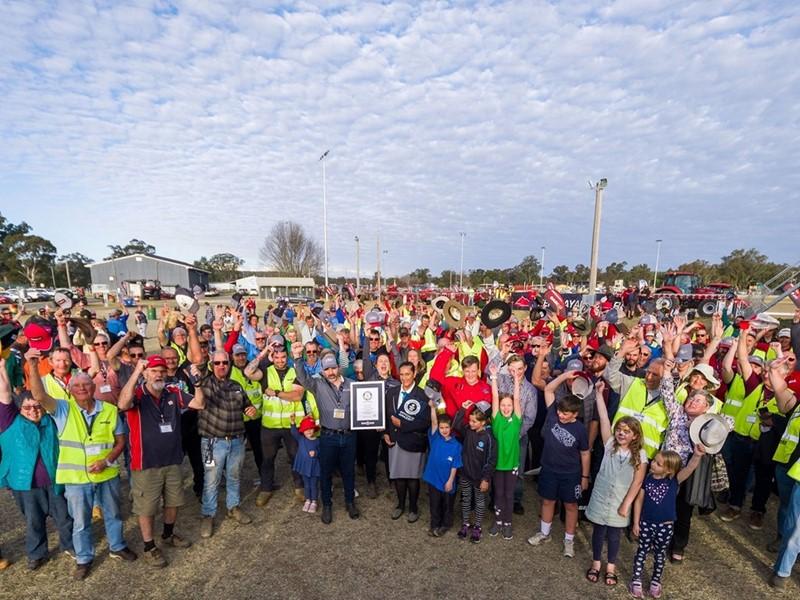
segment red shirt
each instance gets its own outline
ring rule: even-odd
[[[469,385],[463,377],[446,377],[445,374],[450,360],[454,358],[455,353],[444,347],[437,356],[431,369],[430,379],[440,382],[442,395],[446,405],[446,412],[452,419],[465,400],[469,400],[475,403],[485,400],[491,403],[492,399],[491,386],[484,381],[479,379],[475,384]],[[472,411],[467,411],[465,415]]]

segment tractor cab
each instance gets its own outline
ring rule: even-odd
[[[659,288],[671,288],[673,292],[681,294],[690,294],[694,293],[703,286],[700,278],[697,274],[685,272],[667,272],[664,277]]]

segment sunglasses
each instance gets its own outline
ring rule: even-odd
[[[307,350],[306,353],[308,355],[315,355],[319,354],[319,351],[315,350]]]
[[[255,340],[257,342],[262,341],[266,341],[266,338],[262,337],[256,337]]]
[[[108,342],[96,342],[92,344],[95,346],[107,346],[109,345]]]
[[[212,361],[214,366],[225,366],[229,365],[229,361]]]
[[[41,411],[43,410],[42,406],[38,405],[34,406],[23,406],[22,405],[21,410],[26,411]]]
[[[370,336],[369,341],[374,342],[380,342],[381,340],[381,338],[375,338],[371,337]]]
[[[531,347],[532,349],[536,349],[541,348],[541,345],[532,345]]]
[[[139,358],[143,358],[144,354],[142,353],[129,353],[130,358],[138,359]]]

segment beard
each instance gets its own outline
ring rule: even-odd
[[[163,390],[165,386],[165,382],[162,380],[163,381],[159,381],[151,382],[148,386],[155,392],[160,394]]]

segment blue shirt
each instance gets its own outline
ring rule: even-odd
[[[552,472],[563,474],[571,474],[580,473],[582,468],[581,452],[589,450],[587,429],[584,424],[577,420],[571,423],[561,423],[558,417],[556,409],[557,402],[553,402],[548,409],[541,434],[544,441],[541,463],[543,467]]]
[[[108,319],[106,326],[108,333],[116,337],[119,337],[127,332],[127,325],[128,315],[124,314],[118,318],[114,318]]]
[[[462,468],[462,444],[452,435],[448,441],[437,431],[429,431],[428,437],[430,444],[428,457],[422,479],[441,492],[445,492],[445,485],[450,478],[451,468]],[[455,483],[449,493],[453,494],[456,488]]]
[[[66,425],[69,411],[69,401],[60,399],[56,400],[56,408],[54,412],[51,416],[55,421],[59,435],[61,435]],[[93,411],[88,412],[81,407],[76,403],[75,404],[87,424],[92,422],[96,416],[100,413],[102,406],[101,401],[95,399]],[[114,433],[114,435],[120,435],[125,434],[125,427],[122,419],[118,417]]]
[[[676,521],[676,500],[679,484],[676,478],[667,478],[657,479],[648,473],[643,484],[644,496],[644,502],[640,520],[652,523],[663,523]]]

